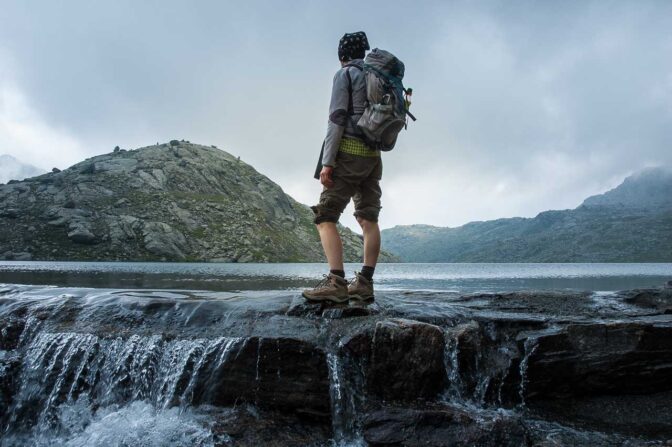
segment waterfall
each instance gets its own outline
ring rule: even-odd
[[[532,338],[527,338],[524,343],[524,348],[523,357],[520,363],[520,382],[519,393],[520,401],[521,405],[525,405],[525,397],[526,387],[528,379],[527,374],[529,363],[529,358],[532,356],[539,346],[536,339]],[[533,342],[535,344],[532,346]]]
[[[359,429],[355,424],[357,409],[356,397],[357,391],[344,374],[343,362],[336,353],[330,353],[326,355],[329,372],[330,386],[331,411],[333,432],[333,440],[335,445],[341,447],[356,447],[365,445]]]
[[[517,384],[517,378],[510,374],[512,368],[517,368],[517,362],[520,355],[517,347],[504,336],[496,333],[491,329],[486,332],[484,338],[482,332],[475,333],[472,339],[458,337],[450,328],[445,332],[444,365],[448,379],[448,385],[442,398],[452,403],[465,402],[481,407],[502,406],[516,399],[509,394],[513,383]]]
[[[449,380],[446,398],[453,401],[460,401],[464,399],[464,385],[460,376],[459,353],[459,342],[457,338],[453,338],[449,340],[447,339],[445,344],[444,359],[444,363]]]
[[[168,408],[178,405],[189,405],[195,401],[201,401],[208,396],[197,395],[197,389],[203,390],[224,364],[233,348],[239,344],[240,339],[222,337],[210,340],[203,339],[185,340],[166,340],[157,335],[146,337],[135,335],[128,338],[103,338],[90,334],[68,333],[39,333],[28,346],[19,380],[20,386],[9,414],[7,429],[28,428],[34,424],[47,428],[55,423],[58,407],[63,404],[74,404],[81,396],[94,402],[98,407],[140,400],[149,402],[157,408]]]

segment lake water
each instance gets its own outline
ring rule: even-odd
[[[78,262],[0,261],[0,283],[9,283],[79,287],[172,289],[180,289],[249,292],[256,291],[296,291],[315,284],[327,270],[326,265],[321,263],[281,264],[170,263],[162,262]],[[554,289],[608,291],[660,286],[672,279],[672,263],[601,264],[479,263],[460,264],[438,263],[397,263],[379,265],[375,271],[376,290],[426,290],[464,293]],[[352,277],[355,270],[361,268],[361,264],[346,264],[347,278]]]

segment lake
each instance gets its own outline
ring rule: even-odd
[[[247,292],[295,291],[314,285],[328,269],[323,263],[269,264],[127,262],[0,261],[0,283],[11,283],[76,287],[177,289]],[[503,263],[392,263],[379,265],[376,270],[375,283],[377,291],[414,290],[447,291],[460,293],[499,292],[522,290],[547,290],[552,289],[575,290],[612,291],[663,285],[672,278],[672,263],[601,263],[579,264]],[[361,268],[361,264],[345,264],[348,278],[352,277],[355,270]]]

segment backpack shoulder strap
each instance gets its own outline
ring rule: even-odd
[[[348,90],[349,96],[348,115],[354,115],[353,95],[352,80],[350,74],[350,72],[348,68],[353,67],[363,72],[363,68],[356,64],[347,64],[344,66],[345,70],[346,76],[348,80]]]

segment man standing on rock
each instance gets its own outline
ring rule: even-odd
[[[350,299],[365,300],[373,299],[373,276],[380,250],[380,233],[378,221],[381,193],[379,182],[382,175],[382,162],[379,150],[372,149],[364,143],[356,124],[364,111],[367,101],[366,81],[363,71],[363,61],[366,51],[370,49],[366,34],[362,31],[344,35],[339,42],[338,52],[341,68],[334,76],[329,115],[328,128],[315,178],[319,179],[323,187],[318,204],[311,208],[315,214],[315,222],[331,272],[314,288],[303,291],[303,297],[312,301],[346,302]],[[355,272],[355,277],[349,284],[345,279],[343,260],[343,245],[337,227],[337,221],[352,197],[354,198],[355,216],[363,231],[364,243],[364,263],[361,272]]]

